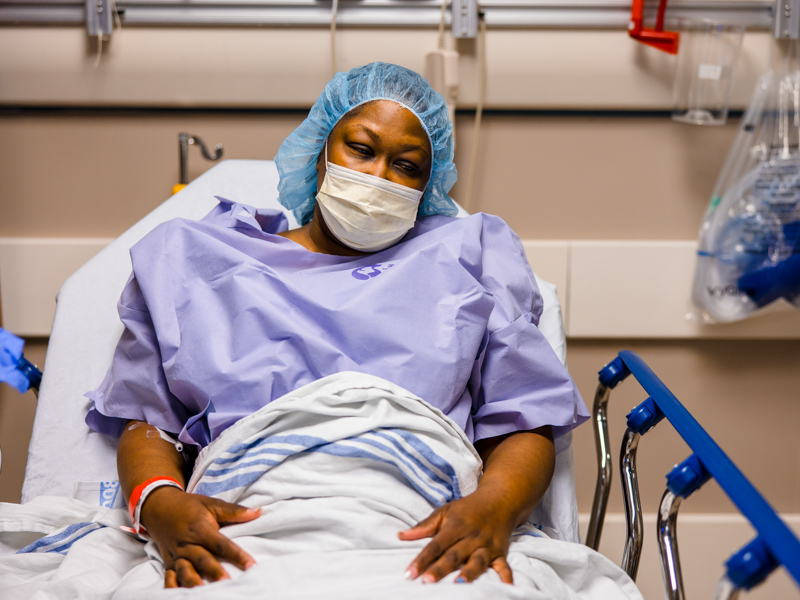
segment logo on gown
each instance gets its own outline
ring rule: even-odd
[[[355,279],[362,280],[368,280],[377,276],[394,266],[396,263],[379,263],[377,264],[361,267],[352,271],[351,274]]]

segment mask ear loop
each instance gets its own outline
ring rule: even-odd
[[[327,137],[324,143],[323,150],[325,162],[325,174],[323,180],[323,184],[324,186],[324,182],[328,175],[328,162],[327,149],[328,139]],[[319,187],[316,192],[319,193]],[[316,203],[316,198],[315,200],[315,205]]]

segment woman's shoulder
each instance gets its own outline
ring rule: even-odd
[[[496,215],[479,212],[462,216],[452,216],[436,215],[420,217],[409,233],[414,237],[439,230],[443,234],[455,231],[471,231],[480,234],[485,232],[489,235],[514,235],[513,231],[503,219]]]
[[[521,242],[511,227],[499,216],[481,212],[461,217],[449,217],[438,215],[420,218],[415,226],[410,232],[406,240],[417,239],[434,241],[451,239],[463,247],[468,247],[482,251],[507,252],[517,255],[524,255]]]
[[[421,218],[404,242],[408,244],[410,250],[419,250],[424,247],[435,246],[443,246],[449,248],[458,258],[459,263],[477,277],[481,277],[485,273],[491,273],[493,277],[514,279],[521,278],[535,287],[535,280],[526,256],[524,247],[519,237],[501,217],[485,213],[477,213],[464,217],[455,217],[433,216]]]
[[[284,231],[288,228],[288,219],[279,209],[261,209],[227,200],[218,196],[219,204],[199,220],[182,217],[173,218],[157,225],[132,247],[131,252],[144,253],[174,249],[184,245],[188,239],[210,235],[214,237],[224,236],[226,232],[237,232],[252,235],[274,234]]]
[[[441,239],[450,239],[456,247],[459,264],[473,275],[494,297],[507,321],[512,321],[522,313],[533,312],[537,320],[541,308],[541,296],[523,245],[519,237],[501,217],[485,213],[477,213],[460,218],[427,217],[424,221],[434,220],[426,227],[433,233],[439,232]]]

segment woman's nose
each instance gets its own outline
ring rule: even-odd
[[[371,175],[382,178],[387,179],[389,178],[390,169],[390,165],[387,159],[380,157],[376,157],[375,160],[371,161],[365,172]]]

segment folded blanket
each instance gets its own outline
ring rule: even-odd
[[[341,373],[312,383],[279,399],[233,425],[199,455],[187,490],[247,506],[263,507],[260,519],[222,529],[258,561],[244,573],[226,564],[232,579],[188,590],[163,590],[163,565],[154,544],[138,542],[120,529],[126,518],[123,510],[99,509],[74,500],[61,499],[50,507],[46,498],[24,505],[0,505],[0,542],[18,553],[0,556],[0,598],[106,598],[138,600],[146,589],[149,598],[326,598],[543,598],[641,598],[633,583],[617,566],[583,545],[549,539],[534,523],[519,527],[513,536],[508,561],[514,573],[515,585],[503,584],[492,570],[471,584],[454,584],[455,573],[434,586],[404,580],[402,572],[428,541],[402,542],[396,533],[417,523],[439,506],[476,490],[482,462],[462,431],[445,415],[402,388],[376,377],[354,373]]]

